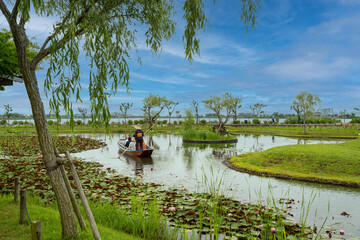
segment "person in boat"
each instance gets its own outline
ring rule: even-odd
[[[133,135],[136,141],[136,150],[143,150],[143,138],[144,134],[142,130],[141,129],[140,125],[139,124],[135,126],[136,130],[134,135]]]
[[[129,147],[131,142],[131,137],[128,137],[128,138],[125,144],[125,147]]]

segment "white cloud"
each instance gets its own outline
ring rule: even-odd
[[[298,57],[300,58],[287,59],[271,64],[263,70],[263,73],[278,77],[282,79],[289,79],[297,81],[322,80],[339,76],[343,75],[346,71],[349,64],[351,64],[351,59],[341,58],[330,61],[326,61],[325,59],[314,59],[310,57]]]

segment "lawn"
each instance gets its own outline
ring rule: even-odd
[[[308,181],[321,182],[360,187],[360,138],[337,144],[294,145],[273,148],[263,152],[255,153],[250,153],[234,157],[229,162],[237,169],[261,175],[267,175],[285,178],[304,180]]]

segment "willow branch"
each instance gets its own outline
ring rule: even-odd
[[[17,0],[15,3],[15,4],[12,11],[11,16],[12,19],[16,19],[18,14],[18,10],[21,0]]]
[[[41,60],[50,54],[50,47],[47,47],[48,43],[56,36],[58,35],[60,31],[68,20],[70,16],[71,12],[70,10],[63,20],[61,24],[52,35],[49,36],[45,41],[38,53],[31,62],[32,66],[36,66]],[[80,24],[85,18],[86,15],[98,0],[96,0],[93,5],[88,5],[77,19],[76,21],[76,25]],[[57,48],[62,48],[70,39],[70,37],[63,37],[56,45]],[[82,28],[74,35],[79,36],[85,33],[85,30]]]
[[[11,15],[10,12],[3,1],[4,0],[0,0],[0,9],[8,21],[9,21]]]

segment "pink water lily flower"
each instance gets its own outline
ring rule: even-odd
[[[339,232],[341,235],[345,235],[343,234],[345,233],[344,230],[340,230]]]
[[[264,226],[262,224],[258,226],[261,228]]]
[[[232,215],[232,213],[230,213],[229,212],[228,217],[231,217]]]
[[[276,228],[274,227],[272,227],[271,230],[272,232],[276,232]]]
[[[172,212],[175,211],[175,207],[170,207],[169,210],[170,211]]]

